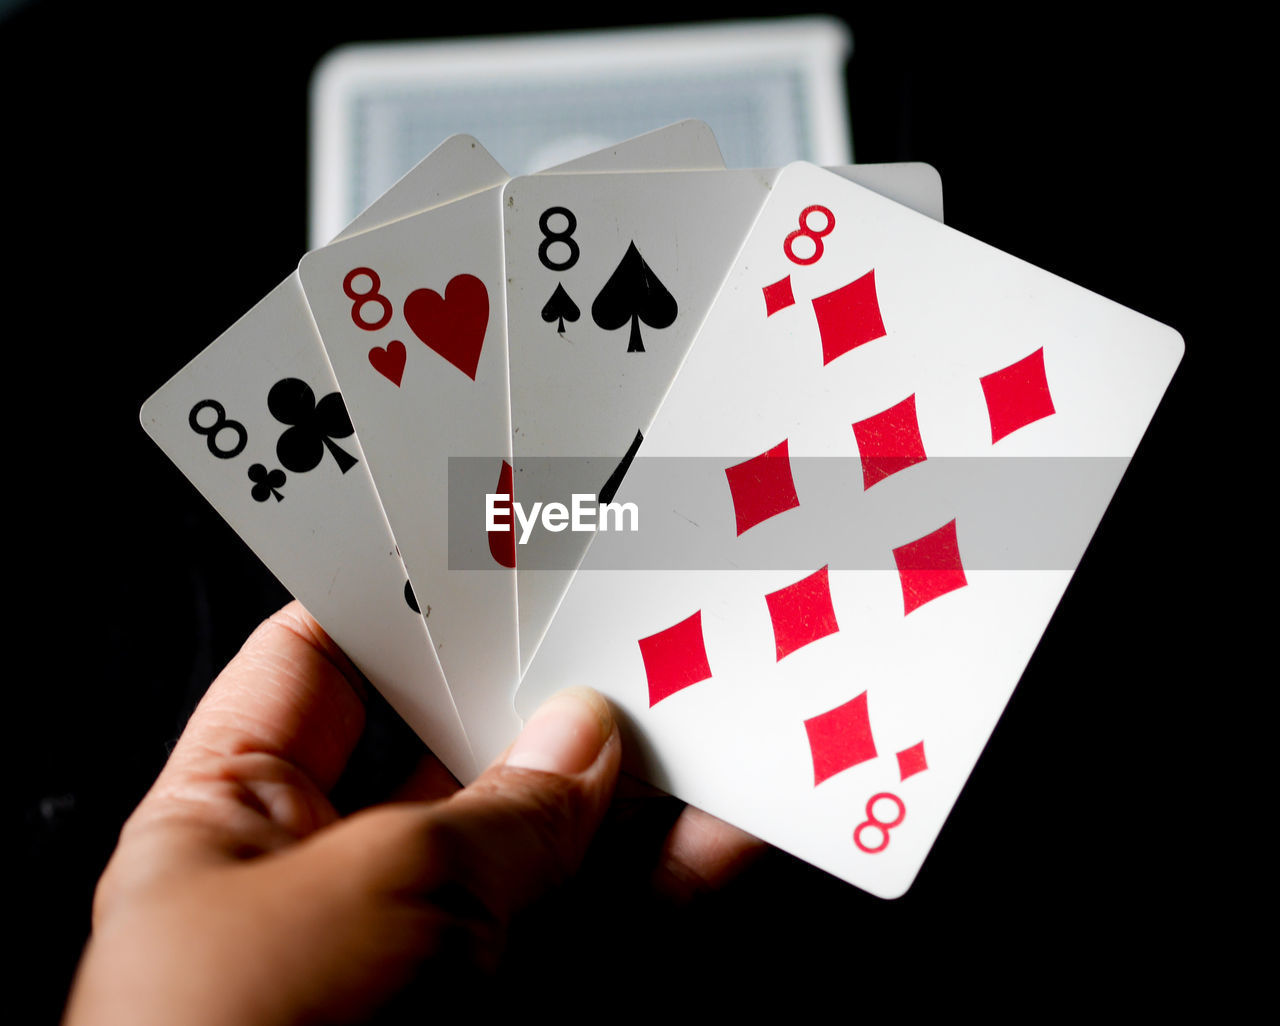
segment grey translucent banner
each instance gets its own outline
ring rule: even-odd
[[[744,458],[636,458],[607,510],[599,504],[598,493],[618,468],[616,459],[534,459],[515,464],[514,505],[498,495],[502,457],[449,459],[450,569],[498,569],[492,544],[515,548],[517,571],[572,571],[591,547],[590,568],[612,570],[843,569],[892,570],[911,558],[926,568],[939,550],[921,542],[954,522],[955,542],[964,570],[1074,570],[1129,463],[1128,457],[932,458],[895,471],[869,484],[859,458],[796,458],[763,467],[765,473],[737,480],[727,471],[744,463]]]

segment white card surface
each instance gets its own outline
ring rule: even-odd
[[[360,444],[352,434],[323,435],[321,421],[305,410],[338,391],[295,272],[155,393],[141,409],[143,427],[273,573],[309,611],[455,776],[467,780],[478,770],[423,619],[407,602],[405,572],[373,485]],[[473,138],[458,135],[441,144],[382,199],[348,226],[349,235],[413,210],[465,194],[492,181],[496,164]],[[277,446],[289,431],[312,437],[308,446],[319,459],[313,470],[297,471],[285,468]],[[286,423],[268,408],[273,385],[290,380],[302,382],[311,394],[284,387]],[[355,461],[343,471],[333,448]]]
[[[779,177],[616,498],[638,508],[641,531],[597,535],[522,683],[516,706],[526,715],[558,687],[585,683],[606,692],[623,722],[631,768],[663,788],[883,898],[908,889],[1015,687],[1180,360],[1183,347],[1177,332],[809,165],[799,164]]]
[[[517,499],[526,510],[539,503],[570,503],[572,495],[608,495],[624,460],[648,428],[715,295],[779,171],[770,169],[519,177],[506,185],[503,204],[514,463]],[[584,532],[524,531],[515,517],[506,519],[517,537],[517,578],[522,668],[527,666],[590,539]],[[941,182],[934,168],[922,164],[844,166],[836,171],[939,220],[942,216]]]
[[[308,302],[370,463],[378,491],[479,765],[496,757],[520,729],[511,701],[518,675],[515,579],[510,553],[498,551],[484,531],[484,494],[510,488],[510,430],[500,190],[504,175],[489,189],[308,254],[298,268]],[[674,160],[712,161],[706,128],[686,121],[557,169],[663,166]],[[450,459],[471,458],[480,472],[459,483],[450,480]]]

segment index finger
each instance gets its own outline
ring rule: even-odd
[[[364,684],[351,662],[303,607],[294,600],[262,623],[219,675],[197,707],[173,752],[169,766],[179,772],[189,759],[255,753],[279,758],[298,768],[324,792],[335,784],[362,732],[365,723]]]

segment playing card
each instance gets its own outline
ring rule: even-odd
[[[657,125],[692,116],[710,122],[733,167],[776,166],[795,159],[837,164],[851,160],[845,69],[851,46],[848,28],[837,19],[810,17],[611,31],[348,45],[330,54],[317,66],[311,85],[311,225],[313,244],[318,246],[416,160],[424,149],[459,126],[488,142],[496,159],[514,174],[528,174]]]
[[[381,693],[457,777],[468,781],[478,770],[353,430],[318,339],[296,271],[155,393],[140,411],[143,427],[293,595],[298,598]],[[502,171],[471,136],[456,136],[445,141],[348,227],[345,236],[502,180]]]
[[[483,515],[485,493],[511,490],[510,431],[499,183],[480,192],[308,254],[298,268],[308,303],[366,454],[380,498],[411,579],[478,764],[485,765],[507,745],[520,728],[510,700],[518,676],[513,548],[486,535]],[[712,160],[706,127],[687,123],[624,143],[560,169],[661,166],[674,159]],[[449,458],[473,457],[481,471],[464,484],[449,481]]]
[[[903,894],[915,877],[1068,583],[1182,355],[1182,339],[1167,328],[808,164],[788,167],[775,185],[614,501],[635,507],[640,530],[597,534],[521,685],[516,706],[525,715],[557,688],[583,682],[606,692],[624,725],[631,768],[663,788],[883,898]]]
[[[519,177],[506,184],[503,202],[513,448],[517,499],[525,510],[587,494],[607,503],[641,440],[779,170],[768,169]],[[519,629],[522,666],[526,666],[587,546],[588,532],[527,532],[509,513],[503,523],[517,535]],[[941,180],[928,164],[854,165],[836,171],[941,220]]]

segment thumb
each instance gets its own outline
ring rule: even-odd
[[[474,895],[501,921],[576,871],[611,801],[621,761],[621,738],[607,702],[592,689],[577,687],[559,692],[538,709],[509,750],[466,788],[434,807],[439,842],[450,851],[451,868]]]

